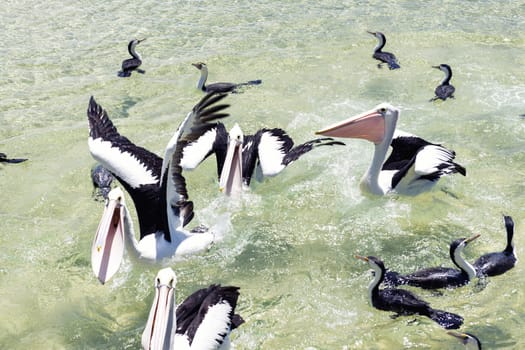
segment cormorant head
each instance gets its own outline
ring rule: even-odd
[[[446,73],[447,75],[452,73],[451,67],[449,65],[445,64],[441,64],[437,66],[432,66],[432,67],[440,70]]]
[[[462,344],[466,345],[467,349],[477,350],[481,350],[482,348],[481,341],[474,335],[470,333],[464,332],[449,331],[446,333],[460,340]]]
[[[191,64],[199,70],[203,70],[203,69],[207,70],[207,67],[205,63],[201,62],[196,62],[198,63],[193,63]]]
[[[355,258],[362,260],[369,263],[369,264],[374,270],[374,271],[378,268],[384,271],[385,269],[384,263],[381,260],[376,257],[372,256],[364,257],[366,256],[355,255]]]
[[[385,35],[381,32],[378,32],[366,31],[370,34],[374,36],[380,40],[381,40],[385,41],[386,39]]]
[[[450,244],[450,256],[453,261],[457,261],[455,259],[455,255],[461,253],[466,246],[472,241],[480,237],[480,234],[476,234],[471,237],[467,238],[461,238],[454,241]]]

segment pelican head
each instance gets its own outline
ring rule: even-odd
[[[227,152],[219,180],[220,191],[228,195],[232,193],[239,193],[242,189],[242,151],[244,139],[243,133],[238,124],[235,124],[229,134],[229,140]]]
[[[175,290],[177,279],[174,271],[170,267],[159,270],[154,282],[155,292],[155,296],[149,314],[147,323],[142,335],[142,347],[147,350],[162,349],[172,349],[173,341],[176,328],[176,317]]]
[[[123,191],[118,186],[109,192],[105,205],[102,217],[96,232],[92,247],[92,254],[91,259],[93,271],[102,284],[111,278],[117,271],[122,260],[124,249],[124,226],[123,222],[125,213],[125,204]]]
[[[382,143],[386,136],[388,130],[393,134],[400,110],[387,103],[382,103],[371,110],[352,117],[334,124],[316,132],[316,134],[335,137],[354,138],[359,138],[368,140],[376,144]]]

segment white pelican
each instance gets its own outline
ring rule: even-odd
[[[328,127],[315,133],[321,135],[337,137],[360,138],[373,142],[375,146],[375,150],[372,162],[361,181],[361,190],[377,195],[383,195],[392,191],[406,195],[417,195],[432,188],[443,175],[459,173],[465,176],[466,172],[464,167],[454,162],[455,152],[440,145],[431,143],[414,135],[395,130],[400,110],[386,103],[382,103],[371,110]],[[390,156],[385,160],[389,147],[393,147]]]
[[[239,83],[219,82],[206,85],[208,74],[208,69],[206,64],[202,62],[197,63],[192,63],[192,65],[198,69],[202,73],[197,84],[197,89],[201,90],[208,93],[213,92],[221,93],[236,92],[239,87],[253,85],[258,85],[262,83],[261,79],[256,80],[252,80],[244,83]]]
[[[142,335],[142,347],[146,350],[165,350],[206,349],[210,350],[221,349],[230,349],[229,333],[234,329],[241,325],[244,321],[240,315],[234,314],[239,294],[239,287],[212,285],[207,288],[201,289],[193,293],[176,307],[175,302],[176,276],[172,268],[164,268],[158,272],[155,281],[155,296],[150,311],[147,323]]]
[[[87,112],[90,129],[88,142],[90,151],[93,157],[116,177],[134,201],[140,228],[140,241],[136,239],[129,213],[125,205],[123,192],[118,187],[110,192],[93,244],[92,253],[92,268],[99,279],[103,284],[117,271],[121,261],[124,247],[124,235],[133,255],[149,261],[158,261],[164,258],[192,254],[208,248],[215,239],[212,232],[188,232],[182,228],[193,219],[193,203],[189,201],[182,169],[179,165],[183,150],[191,135],[191,128],[195,126],[195,120],[202,118],[214,119],[229,116],[219,112],[229,105],[215,105],[225,95],[207,94],[185,118],[168,144],[163,159],[143,148],[135,145],[125,137],[120,135],[107,115],[106,111],[91,98]]]
[[[344,143],[335,141],[331,138],[320,138],[308,141],[294,147],[294,142],[284,130],[277,128],[270,129],[266,128],[260,129],[253,135],[244,135],[239,125],[235,124],[229,133],[221,122],[202,123],[200,127],[194,131],[193,135],[195,139],[191,144],[184,148],[184,155],[180,164],[183,169],[192,170],[211,154],[215,154],[217,163],[220,190],[227,195],[240,192],[243,185],[249,187],[255,171],[258,182],[262,180],[264,176],[271,177],[277,175],[295,160],[316,147],[330,145],[344,145]]]

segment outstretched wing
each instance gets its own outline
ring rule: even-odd
[[[180,228],[190,222],[193,217],[193,203],[188,200],[188,196],[185,179],[182,174],[182,169],[181,162],[184,158],[185,148],[198,139],[199,130],[206,122],[229,116],[225,113],[217,113],[230,106],[225,104],[216,105],[216,103],[222,100],[226,95],[212,93],[207,95],[196,104],[183,121],[171,139],[166,148],[164,159],[162,166],[162,186],[166,191],[167,213],[170,230],[172,232]]]
[[[91,155],[117,178],[133,199],[137,211],[141,238],[146,234],[165,229],[165,224],[158,228],[158,223],[165,223],[164,212],[165,203],[161,200],[162,196],[159,188],[162,159],[148,150],[138,146],[119,133],[108,116],[107,112],[91,96],[87,112],[89,124],[89,133],[88,144]]]

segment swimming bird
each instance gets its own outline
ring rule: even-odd
[[[208,69],[206,64],[202,62],[192,63],[192,65],[198,69],[202,73],[197,84],[198,89],[208,93],[213,92],[223,93],[236,92],[239,87],[247,86],[252,85],[258,85],[262,83],[262,80],[253,80],[243,83],[239,83],[219,82],[206,85],[208,74]]]
[[[151,152],[136,145],[120,134],[109,118],[106,111],[91,97],[87,112],[90,132],[88,141],[89,149],[93,157],[112,173],[130,195],[134,203],[140,228],[140,241],[135,238],[132,221],[124,199],[124,193],[118,186],[110,192],[92,247],[92,266],[95,274],[103,284],[118,270],[122,257],[125,237],[128,248],[135,257],[155,262],[168,257],[178,257],[196,253],[209,248],[214,241],[214,234],[210,232],[188,232],[182,228],[189,223],[194,216],[193,203],[188,198],[185,179],[182,174],[182,169],[179,165],[187,140],[196,119],[210,119],[226,117],[227,113],[218,113],[229,106],[224,104],[217,104],[225,95],[208,94],[188,113],[167,145],[163,159]]]
[[[215,154],[216,158],[220,190],[227,195],[240,192],[243,185],[249,188],[254,172],[258,181],[262,181],[264,176],[271,177],[277,175],[293,162],[306,153],[317,147],[331,145],[345,145],[341,142],[335,141],[330,138],[320,138],[308,141],[294,147],[294,143],[291,137],[283,130],[279,128],[264,128],[259,130],[253,135],[244,135],[239,125],[235,124],[229,133],[221,122],[214,123],[201,123],[200,127],[193,132],[195,140],[185,148],[181,164],[184,170],[189,170],[193,169],[211,154]]]
[[[384,34],[380,32],[376,32],[366,31],[370,34],[375,36],[379,41],[378,45],[374,48],[374,52],[372,57],[381,62],[383,62],[378,64],[378,68],[381,68],[383,63],[387,64],[390,70],[396,69],[400,68],[400,66],[395,55],[389,52],[383,52],[382,50],[386,43],[386,38]]]
[[[371,304],[377,309],[387,311],[391,311],[395,313],[394,317],[418,314],[424,316],[428,317],[446,329],[456,329],[460,327],[463,322],[463,318],[456,314],[440,310],[434,309],[425,301],[413,293],[407,290],[393,288],[379,289],[379,285],[383,282],[386,270],[383,262],[379,259],[373,256],[367,257],[356,255],[355,258],[368,262],[374,273],[374,278],[369,286],[369,296]]]
[[[459,287],[467,284],[476,277],[476,271],[473,266],[464,259],[461,254],[466,246],[481,235],[477,234],[469,238],[463,238],[455,240],[450,244],[449,254],[452,261],[459,269],[444,267],[432,267],[419,270],[412,273],[403,275],[393,271],[388,271],[385,276],[385,285],[395,286],[402,285],[408,285],[428,289],[453,288]]]
[[[441,84],[436,87],[435,92],[435,97],[429,100],[432,102],[438,99],[445,100],[448,98],[454,98],[453,94],[454,94],[455,90],[454,86],[449,83],[452,77],[452,71],[450,66],[446,64],[441,64],[438,66],[431,66],[434,68],[439,69],[445,73],[445,77],[441,83]]]
[[[132,58],[127,59],[122,62],[122,70],[118,72],[118,77],[127,77],[131,76],[132,71],[136,71],[144,75],[145,71],[139,68],[142,63],[142,59],[139,53],[136,52],[136,46],[140,43],[146,40],[146,38],[140,40],[136,39],[131,40],[128,45],[128,51]]]
[[[107,199],[108,195],[111,190],[111,185],[114,178],[112,174],[105,168],[100,164],[97,163],[92,167],[91,172],[91,177],[94,188],[93,194],[95,198],[102,197],[104,200]]]
[[[514,223],[511,216],[503,216],[507,234],[507,245],[503,251],[490,253],[483,255],[475,261],[473,265],[479,276],[494,276],[502,274],[514,267],[517,261],[517,257],[514,250],[513,235],[514,237]]]
[[[232,286],[211,285],[207,288],[200,289],[189,296],[179,305],[175,306],[175,290],[177,281],[175,273],[171,268],[164,268],[159,271],[155,279],[155,296],[150,311],[147,323],[142,335],[142,347],[146,350],[195,349],[224,350],[230,348],[230,342],[229,335],[232,330],[240,326],[245,321],[235,311],[239,294],[239,288]]]
[[[7,155],[4,153],[0,153],[0,163],[4,162],[5,163],[11,163],[15,164],[16,163],[20,163],[25,161],[28,159],[20,158],[7,158]]]
[[[396,126],[400,110],[386,103],[382,103],[371,110],[328,127],[315,133],[320,135],[336,137],[359,138],[374,142],[375,150],[372,162],[360,183],[361,188],[364,192],[379,195],[384,195],[390,192],[414,196],[431,189],[443,175],[459,173],[465,176],[466,172],[464,167],[454,162],[455,152],[437,144],[431,143],[414,135],[396,130]],[[385,161],[390,146],[393,150]]]
[[[465,345],[465,349],[470,350],[481,350],[482,348],[481,340],[471,333],[465,332],[447,331],[447,335],[448,334],[460,340],[463,345]]]

